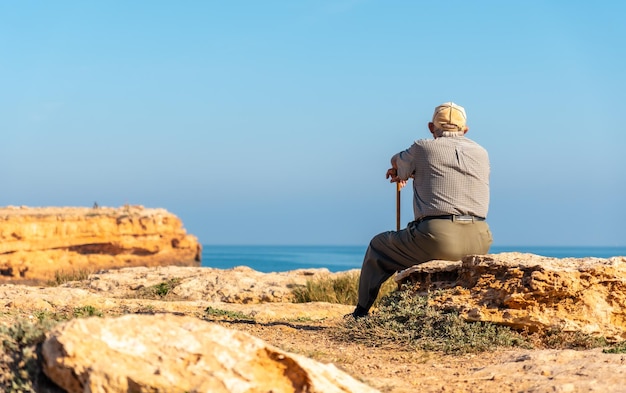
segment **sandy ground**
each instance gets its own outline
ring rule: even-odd
[[[399,348],[374,348],[355,343],[340,343],[332,338],[331,329],[342,320],[337,318],[325,321],[300,323],[286,322],[251,323],[231,322],[219,322],[226,326],[252,334],[284,350],[303,355],[325,363],[332,363],[359,380],[385,393],[433,392],[626,392],[626,355],[604,354],[598,349],[585,351],[529,350],[506,350],[460,355],[449,355],[432,352],[412,351]]]

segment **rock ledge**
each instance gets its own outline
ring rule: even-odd
[[[0,207],[0,281],[37,281],[54,279],[56,273],[60,271],[86,270],[93,271],[100,269],[134,266],[160,266],[165,265],[200,266],[201,247],[196,237],[187,234],[179,218],[163,209],[153,209],[129,205],[119,208],[97,207],[92,208],[72,207]]]
[[[617,340],[626,340],[626,257],[619,256],[607,259],[595,258],[550,258],[532,254],[516,253],[503,253],[498,254],[466,256],[462,261],[433,261],[412,267],[396,275],[397,283],[411,283],[415,292],[422,293],[438,289],[455,289],[433,297],[433,303],[441,307],[458,311],[461,316],[470,321],[486,321],[504,325],[520,330],[537,331],[547,329],[555,329],[574,332],[578,331]]]

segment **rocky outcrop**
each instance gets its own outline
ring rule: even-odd
[[[0,285],[0,310],[11,313],[55,312],[59,310],[88,306],[107,312],[122,309],[134,312],[148,309],[157,312],[184,312],[194,313],[211,307],[253,318],[257,321],[270,321],[279,317],[289,319],[307,318],[315,320],[339,317],[351,311],[353,307],[347,305],[320,303],[294,304],[293,289],[304,288],[308,280],[313,280],[331,275],[336,277],[346,273],[331,273],[326,269],[306,269],[276,273],[261,273],[247,267],[227,269],[169,266],[157,267],[134,267],[95,272],[82,281],[69,282],[57,287],[43,287],[20,285]],[[150,296],[150,290],[161,285],[168,285],[168,298],[163,301],[156,296]]]
[[[353,310],[353,306],[323,303],[289,303],[288,290],[306,285],[306,280],[343,274],[319,269],[264,274],[242,267],[227,270],[191,267],[164,266],[160,267],[135,267],[95,272],[86,279],[53,287],[0,284],[0,341],[9,343],[23,336],[24,321],[77,318],[87,313],[103,317],[84,320],[73,319],[66,325],[59,325],[48,334],[45,356],[37,356],[37,368],[43,363],[53,380],[68,390],[111,392],[124,391],[176,391],[178,384],[188,391],[222,391],[205,388],[198,375],[232,384],[226,392],[257,383],[263,388],[265,375],[280,387],[301,386],[301,391],[333,391],[334,387],[348,387],[345,391],[368,391],[347,381],[345,375],[335,373],[331,363],[368,385],[389,393],[460,391],[472,391],[488,393],[517,392],[622,392],[626,369],[626,355],[603,353],[601,348],[580,351],[511,349],[463,356],[366,347],[357,341],[350,343],[329,339],[336,326],[343,323],[343,315]],[[401,279],[413,279],[422,292],[440,287],[455,287],[453,297],[460,297],[455,307],[477,307],[478,297],[470,302],[469,289],[456,284],[486,280],[473,286],[483,290],[483,300],[490,299],[487,282],[493,283],[494,291],[527,293],[508,276],[536,274],[543,269],[531,266],[551,264],[546,258],[525,254],[499,254],[472,258],[462,262],[435,261],[420,266],[421,272],[403,273]],[[592,265],[619,266],[626,261],[583,259],[570,264],[565,260],[553,261],[552,267],[559,275]],[[6,375],[11,359],[9,355],[0,358],[0,386],[11,386],[11,375]],[[293,353],[307,355],[327,364],[311,366]],[[251,333],[272,345],[264,344],[230,329]],[[547,302],[533,315],[554,313]],[[24,363],[11,364],[16,375],[24,375]],[[151,290],[167,284],[168,294],[162,297]],[[168,379],[175,381],[170,390],[156,386]],[[615,285],[613,297],[622,300],[624,291]],[[579,302],[590,301],[583,290],[576,292]],[[619,268],[611,279],[615,283],[623,278]],[[311,385],[300,384],[302,374],[311,380]],[[598,280],[610,281],[598,267]],[[459,273],[464,264],[475,273]],[[589,276],[581,275],[581,282],[594,282]],[[450,298],[442,297],[439,304],[445,307]],[[583,287],[580,281],[566,285]],[[618,299],[613,308],[621,307]],[[273,345],[286,352],[277,352]],[[234,296],[239,291],[247,295]],[[430,291],[436,301],[436,291]]]
[[[377,391],[352,378],[331,364],[323,364],[302,356],[283,351],[247,334],[194,318],[163,314],[154,316],[130,315],[110,319],[95,318],[72,320],[49,333],[43,345],[44,371],[56,384],[71,393],[94,392],[177,392],[250,393],[272,392],[347,393],[351,392],[372,393]]]
[[[508,326],[515,329],[533,331],[552,329],[585,333],[617,340],[626,340],[626,257],[614,257],[609,259],[589,258],[569,258],[561,259],[544,257],[532,254],[511,253],[480,256],[469,256],[458,262],[434,261],[418,265],[399,273],[395,278],[398,283],[411,283],[413,290],[420,294],[439,289],[454,289],[443,293],[432,292],[432,303],[438,307],[455,310],[468,321],[486,321]]]
[[[245,266],[240,266],[229,269],[203,268],[186,268],[182,269],[174,266],[169,266],[156,269],[141,267],[128,268],[99,272],[89,277],[81,285],[87,284],[88,288],[98,292],[111,293],[116,292],[129,293],[145,287],[156,285],[171,279],[176,279],[176,286],[172,289],[172,293],[181,299],[243,304],[290,302],[294,301],[293,290],[298,287],[304,288],[308,280],[315,280],[330,276],[331,272],[327,268],[311,269],[300,269],[287,272],[280,272],[262,273]],[[353,270],[334,274],[334,276],[357,272]]]
[[[54,279],[57,272],[68,272],[80,270],[93,271],[101,269],[131,266],[152,266],[167,265],[200,266],[201,246],[195,237],[187,234],[179,218],[163,209],[148,209],[141,206],[125,206],[120,208],[95,207],[91,208],[47,207],[43,208],[11,207],[0,208],[0,280],[38,281]]]

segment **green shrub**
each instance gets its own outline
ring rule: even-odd
[[[405,289],[388,294],[382,299],[377,311],[365,318],[349,319],[336,331],[336,338],[345,341],[358,341],[370,346],[395,346],[400,348],[442,351],[448,353],[463,353],[484,351],[498,347],[511,347],[516,346],[529,347],[528,343],[521,334],[517,333],[506,327],[484,322],[466,322],[453,310],[439,310],[429,305],[429,296],[421,296]]]
[[[95,316],[103,316],[102,312],[92,306],[88,305],[71,309],[65,308],[53,312],[45,310],[34,311],[31,317],[27,318],[20,317],[14,320],[12,324],[6,325],[0,325],[0,352],[8,361],[0,362],[0,391],[16,393],[41,391],[36,386],[47,383],[48,379],[42,372],[39,349],[45,338],[45,334],[61,322],[76,318]]]
[[[5,349],[16,350],[23,346],[30,345],[34,343],[42,342],[46,332],[58,322],[47,318],[43,321],[37,320],[17,319],[14,324],[7,326],[0,326],[0,334],[3,336],[2,345]]]
[[[103,316],[103,313],[95,308],[96,307],[91,306],[87,305],[89,306],[83,306],[74,308],[73,312],[73,316],[76,318],[81,318],[94,316],[101,317]]]
[[[254,321],[254,318],[240,312],[230,311],[215,308],[208,306],[204,311],[205,316],[209,319],[213,319],[216,317],[219,319],[225,318],[228,319],[248,321]]]
[[[172,291],[176,286],[180,284],[182,278],[173,278],[152,286],[140,288],[137,294],[138,298],[151,299],[159,299],[161,300],[170,296]]]
[[[34,392],[38,383],[47,379],[42,371],[37,347],[44,341],[46,332],[56,325],[58,321],[42,316],[42,318],[17,319],[10,326],[0,325],[1,353],[8,361],[0,363],[0,390],[4,392],[19,393]]]
[[[626,341],[622,341],[611,345],[607,348],[603,349],[603,353],[616,354],[622,354],[626,353]]]
[[[578,331],[565,331],[555,328],[551,328],[530,334],[526,333],[526,335],[535,347],[551,349],[569,349],[582,350],[600,347],[608,345],[607,340],[603,337],[594,336]]]

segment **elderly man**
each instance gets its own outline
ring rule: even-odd
[[[415,141],[409,148],[393,156],[386,177],[403,187],[409,178],[413,178],[413,193],[414,220],[405,229],[378,234],[371,241],[364,257],[359,284],[358,303],[352,315],[356,318],[366,316],[377,297],[382,284],[396,272],[417,264],[436,259],[457,260],[469,254],[486,254],[492,244],[492,236],[486,219],[489,202],[489,182],[490,166],[487,151],[477,143],[464,136],[468,130],[464,108],[452,102],[447,102],[435,108],[433,118],[428,127],[434,138]]]

